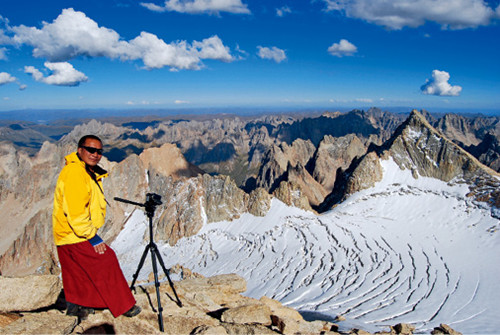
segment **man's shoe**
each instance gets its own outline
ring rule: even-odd
[[[134,305],[131,309],[124,313],[123,315],[127,317],[133,317],[139,314],[141,311],[142,310],[140,306]]]
[[[66,315],[71,316],[76,316],[81,320],[85,320],[87,319],[89,314],[95,314],[95,310],[92,308],[82,306],[68,302],[67,303],[67,308]]]
[[[67,301],[67,306],[66,315],[71,316],[79,316],[77,315],[81,306],[68,302]]]

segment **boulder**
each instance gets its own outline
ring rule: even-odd
[[[61,292],[62,287],[62,283],[58,276],[52,275],[30,275],[25,277],[0,277],[0,311],[4,312],[19,311],[31,311],[50,306],[54,304]]]
[[[221,317],[221,321],[228,323],[251,324],[259,324],[267,326],[271,326],[271,310],[268,306],[264,305],[253,305],[248,305],[229,309],[223,312]]]
[[[221,325],[226,329],[228,334],[237,335],[276,335],[276,332],[262,325],[236,324],[225,323]]]
[[[77,324],[77,317],[67,316],[63,313],[56,310],[50,310],[50,311],[38,313],[24,313],[22,317],[0,329],[0,333],[5,334],[27,334],[70,334]]]

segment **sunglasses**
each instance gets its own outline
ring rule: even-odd
[[[97,148],[85,146],[82,146],[82,148],[83,148],[91,154],[97,153],[98,155],[102,155],[103,153],[103,149],[101,148]]]

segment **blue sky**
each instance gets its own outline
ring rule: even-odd
[[[500,1],[466,0],[292,0],[287,1],[217,0],[105,0],[25,1],[4,1],[0,7],[0,110],[35,109],[85,109],[89,108],[140,109],[226,107],[254,107],[303,108],[378,107],[443,108],[500,110]]]

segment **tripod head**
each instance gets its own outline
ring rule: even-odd
[[[113,199],[117,201],[135,205],[138,206],[145,207],[147,215],[150,218],[154,217],[154,213],[156,209],[156,207],[162,204],[161,197],[160,195],[153,193],[147,193],[146,196],[146,202],[142,204],[128,200],[116,197]]]

